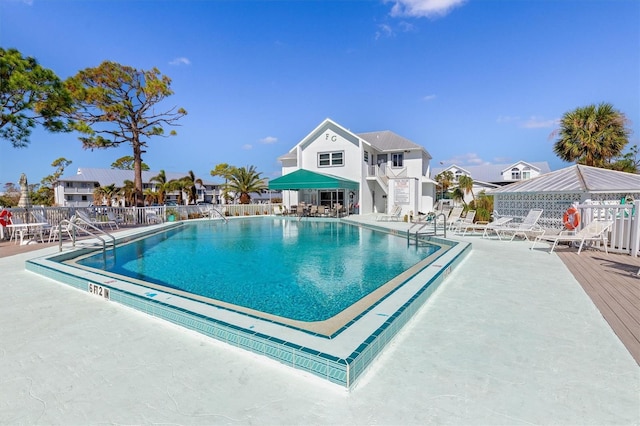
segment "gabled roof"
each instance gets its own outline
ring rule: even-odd
[[[105,169],[99,168],[78,168],[76,174],[66,174],[58,180],[61,181],[84,182],[98,182],[100,186],[104,186],[114,184],[119,187],[124,186],[124,180],[134,181],[134,170]],[[160,171],[142,171],[142,179],[143,183],[150,183],[152,178],[158,175]],[[167,181],[186,177],[189,173],[171,172],[165,172]],[[206,185],[215,185],[215,183],[201,178]]]
[[[432,158],[425,148],[413,142],[390,131],[380,131],[355,134],[332,120],[328,118],[321,123],[298,143],[288,152],[278,157],[278,160],[296,159],[296,149],[299,145],[303,149],[328,129],[343,137],[356,145],[362,140],[369,144],[374,148],[382,152],[387,152],[411,150],[421,150],[430,158]]]
[[[386,130],[387,131],[382,131],[362,133],[356,135],[361,138],[378,150],[384,152],[388,152],[402,150],[424,150],[431,159],[431,157],[425,148],[393,132]]]
[[[320,189],[346,189],[357,190],[360,183],[332,175],[318,173],[303,169],[300,169],[290,173],[269,181],[269,189],[278,190]]]
[[[471,176],[471,172],[468,170],[462,167],[455,164],[453,164],[449,166],[448,167],[441,170],[437,173],[439,174],[440,172],[449,170],[454,169],[464,172],[469,175]]]
[[[473,166],[463,166],[465,167],[455,166],[459,169],[466,170],[473,179],[486,182],[505,182],[502,176],[502,172],[505,170],[510,170],[514,166],[520,164],[525,164],[538,170],[540,174],[545,174],[551,172],[547,162],[532,162],[518,161],[518,162],[506,164],[493,164]],[[433,168],[431,173],[434,177],[441,172],[448,169],[454,165],[443,168]]]
[[[569,167],[545,174],[528,180],[510,184],[494,190],[490,191],[491,194],[506,193],[539,192],[640,192],[640,175],[593,167],[581,165],[574,165]]]
[[[517,162],[512,164],[508,166],[501,170],[501,173],[512,170],[515,166],[522,164],[527,166],[531,168],[532,169],[540,171],[540,168],[531,163],[524,161],[519,161]]]

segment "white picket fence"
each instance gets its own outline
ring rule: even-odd
[[[612,252],[628,254],[635,257],[639,255],[640,249],[640,199],[631,204],[581,204],[577,206],[581,217],[581,227],[585,226],[594,220],[612,220],[613,224],[609,232],[608,239],[609,245],[608,250]]]

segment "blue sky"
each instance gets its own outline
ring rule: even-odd
[[[425,147],[433,157],[432,164],[476,165],[519,161],[547,161],[553,170],[567,166],[553,154],[551,134],[562,114],[581,106],[609,101],[632,121],[630,145],[640,143],[640,2],[633,0],[530,0],[276,1],[158,1],[0,0],[0,46],[14,47],[64,78],[108,60],[142,69],[157,68],[172,79],[175,94],[161,104],[162,108],[183,107],[190,113],[180,121],[177,137],[152,139],[144,161],[154,170],[181,172],[193,170],[198,177],[215,181],[208,172],[223,161],[236,166],[255,165],[265,178],[280,176],[278,157],[289,150],[327,117],[356,133],[388,129]],[[85,152],[75,134],[54,135],[40,130],[33,133],[29,148],[13,149],[7,141],[0,141],[0,184],[17,181],[24,171],[32,184],[54,171],[50,164],[61,156],[73,161],[68,171],[83,167],[108,167],[117,158],[131,154],[131,147]]]

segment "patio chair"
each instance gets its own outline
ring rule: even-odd
[[[468,210],[466,216],[455,223],[451,225],[450,229],[456,233],[461,232],[463,227],[466,231],[468,226],[473,226],[476,212],[475,210]]]
[[[67,221],[63,221],[57,226],[51,226],[49,236],[48,242],[50,243],[57,240],[61,238],[61,233],[66,233],[69,237],[69,239],[73,239],[72,234],[73,227],[73,223],[76,219],[75,214]]]
[[[606,253],[608,254],[607,245],[607,234],[613,223],[613,221],[607,220],[594,220],[578,232],[568,231],[562,231],[556,235],[545,235],[543,234],[536,237],[531,248],[532,250],[540,240],[552,243],[552,245],[549,253],[552,253],[559,242],[563,242],[580,243],[578,253],[579,255],[586,241],[587,242],[591,243],[596,242],[600,242],[604,248]]]
[[[149,224],[149,223],[153,223],[157,224],[158,223],[162,223],[162,220],[154,210],[146,210],[145,213],[146,222]]]
[[[317,212],[318,216],[326,216],[327,214],[326,206],[322,205],[318,205],[320,206],[317,206]]]
[[[482,238],[487,238],[491,232],[497,232],[497,230],[506,227],[504,226],[514,219],[511,217],[504,216],[495,219],[495,220],[486,224],[476,224],[475,229],[483,229],[483,233]]]
[[[112,230],[114,226],[118,229],[118,226],[116,222],[108,219],[108,215],[106,220],[99,220],[92,218],[90,218],[86,212],[77,209],[76,214],[76,218],[80,220],[78,221],[81,226],[86,224],[90,225],[94,227],[100,227],[109,226]]]
[[[461,216],[463,212],[463,207],[453,207],[449,213],[448,217],[447,218],[447,226],[449,230],[452,230],[456,228],[461,220]]]
[[[376,218],[377,221],[400,221],[401,219],[400,217],[402,213],[402,209],[401,206],[396,205],[395,204],[389,214],[385,214],[381,215]]]
[[[120,224],[124,224],[124,220],[121,216],[116,216],[114,212],[112,211],[108,211],[107,213],[107,217],[109,221],[114,223],[116,227],[116,229],[118,229]],[[206,212],[207,217],[208,216],[208,212]]]
[[[494,230],[500,240],[504,236],[511,235],[510,241],[514,240],[516,236],[522,236],[525,240],[529,240],[529,234],[542,234],[544,231],[537,223],[541,216],[544,209],[531,209],[521,223],[513,224],[511,221],[503,226],[497,227]]]

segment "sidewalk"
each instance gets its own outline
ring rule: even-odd
[[[559,257],[528,249],[531,243],[487,241],[476,237],[464,237],[473,244],[473,251],[436,293],[350,392],[276,363],[36,275],[23,270],[25,259],[42,254],[41,250],[0,258],[0,384],[0,424],[93,424],[97,423],[260,424],[597,424],[640,424],[640,369]],[[397,230],[408,224],[392,224]],[[42,249],[55,252],[56,246]]]

